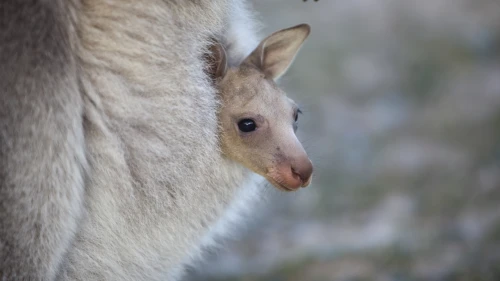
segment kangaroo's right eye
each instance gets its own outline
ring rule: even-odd
[[[239,130],[246,133],[250,132],[255,131],[256,127],[256,124],[254,120],[250,119],[243,119],[238,122],[238,126]]]

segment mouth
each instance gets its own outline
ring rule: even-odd
[[[287,181],[284,181],[280,175],[281,174],[271,173],[267,173],[267,174],[263,176],[268,180],[268,182],[278,189],[283,191],[290,192],[296,191],[300,189],[301,187],[305,188],[309,185],[311,181],[311,176],[305,183],[304,181],[300,179],[300,177],[294,175],[291,179],[289,177]]]
[[[284,191],[288,192],[292,192],[298,190],[300,186],[296,188],[292,188],[280,183],[272,178],[268,176],[264,177],[268,180],[268,182],[278,189]]]
[[[312,172],[305,173],[305,177],[294,170],[294,168],[287,165],[283,165],[279,166],[275,165],[272,167],[268,167],[265,171],[254,169],[254,172],[264,177],[272,185],[279,190],[287,192],[291,192],[299,190],[301,187],[305,188],[311,183],[312,179]]]

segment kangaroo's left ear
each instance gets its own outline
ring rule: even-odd
[[[210,46],[209,50],[209,54],[205,58],[208,65],[208,73],[213,80],[224,77],[227,71],[227,64],[226,53],[223,46],[220,43],[216,42]]]
[[[296,26],[278,31],[265,38],[251,54],[245,59],[243,63],[251,64],[257,67],[264,72],[266,76],[275,80],[284,74],[293,61],[297,53],[310,32],[310,26],[307,24],[301,24]]]

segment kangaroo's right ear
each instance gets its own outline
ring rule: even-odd
[[[227,71],[227,64],[226,53],[223,46],[219,43],[216,42],[209,47],[210,52],[207,59],[208,67],[208,73],[213,80],[219,79],[224,77]]]

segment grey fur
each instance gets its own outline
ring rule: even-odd
[[[216,93],[204,71],[203,58],[212,37],[225,38],[230,60],[237,62],[245,57],[257,44],[251,17],[241,1],[195,1],[83,0],[79,2],[66,0],[5,0],[0,2],[0,273],[2,280],[150,280],[179,280],[185,265],[198,257],[203,247],[213,243],[213,236],[225,232],[229,222],[236,220],[245,203],[258,195],[257,182],[263,180],[241,166],[221,156],[217,139]]]
[[[63,1],[36,1],[14,0],[0,2],[0,272],[1,280],[50,280],[54,278],[58,266],[75,233],[77,222],[80,218],[84,184],[84,173],[86,162],[84,154],[84,136],[82,122],[83,105],[78,85],[76,60],[71,41],[71,29],[74,24]]]

